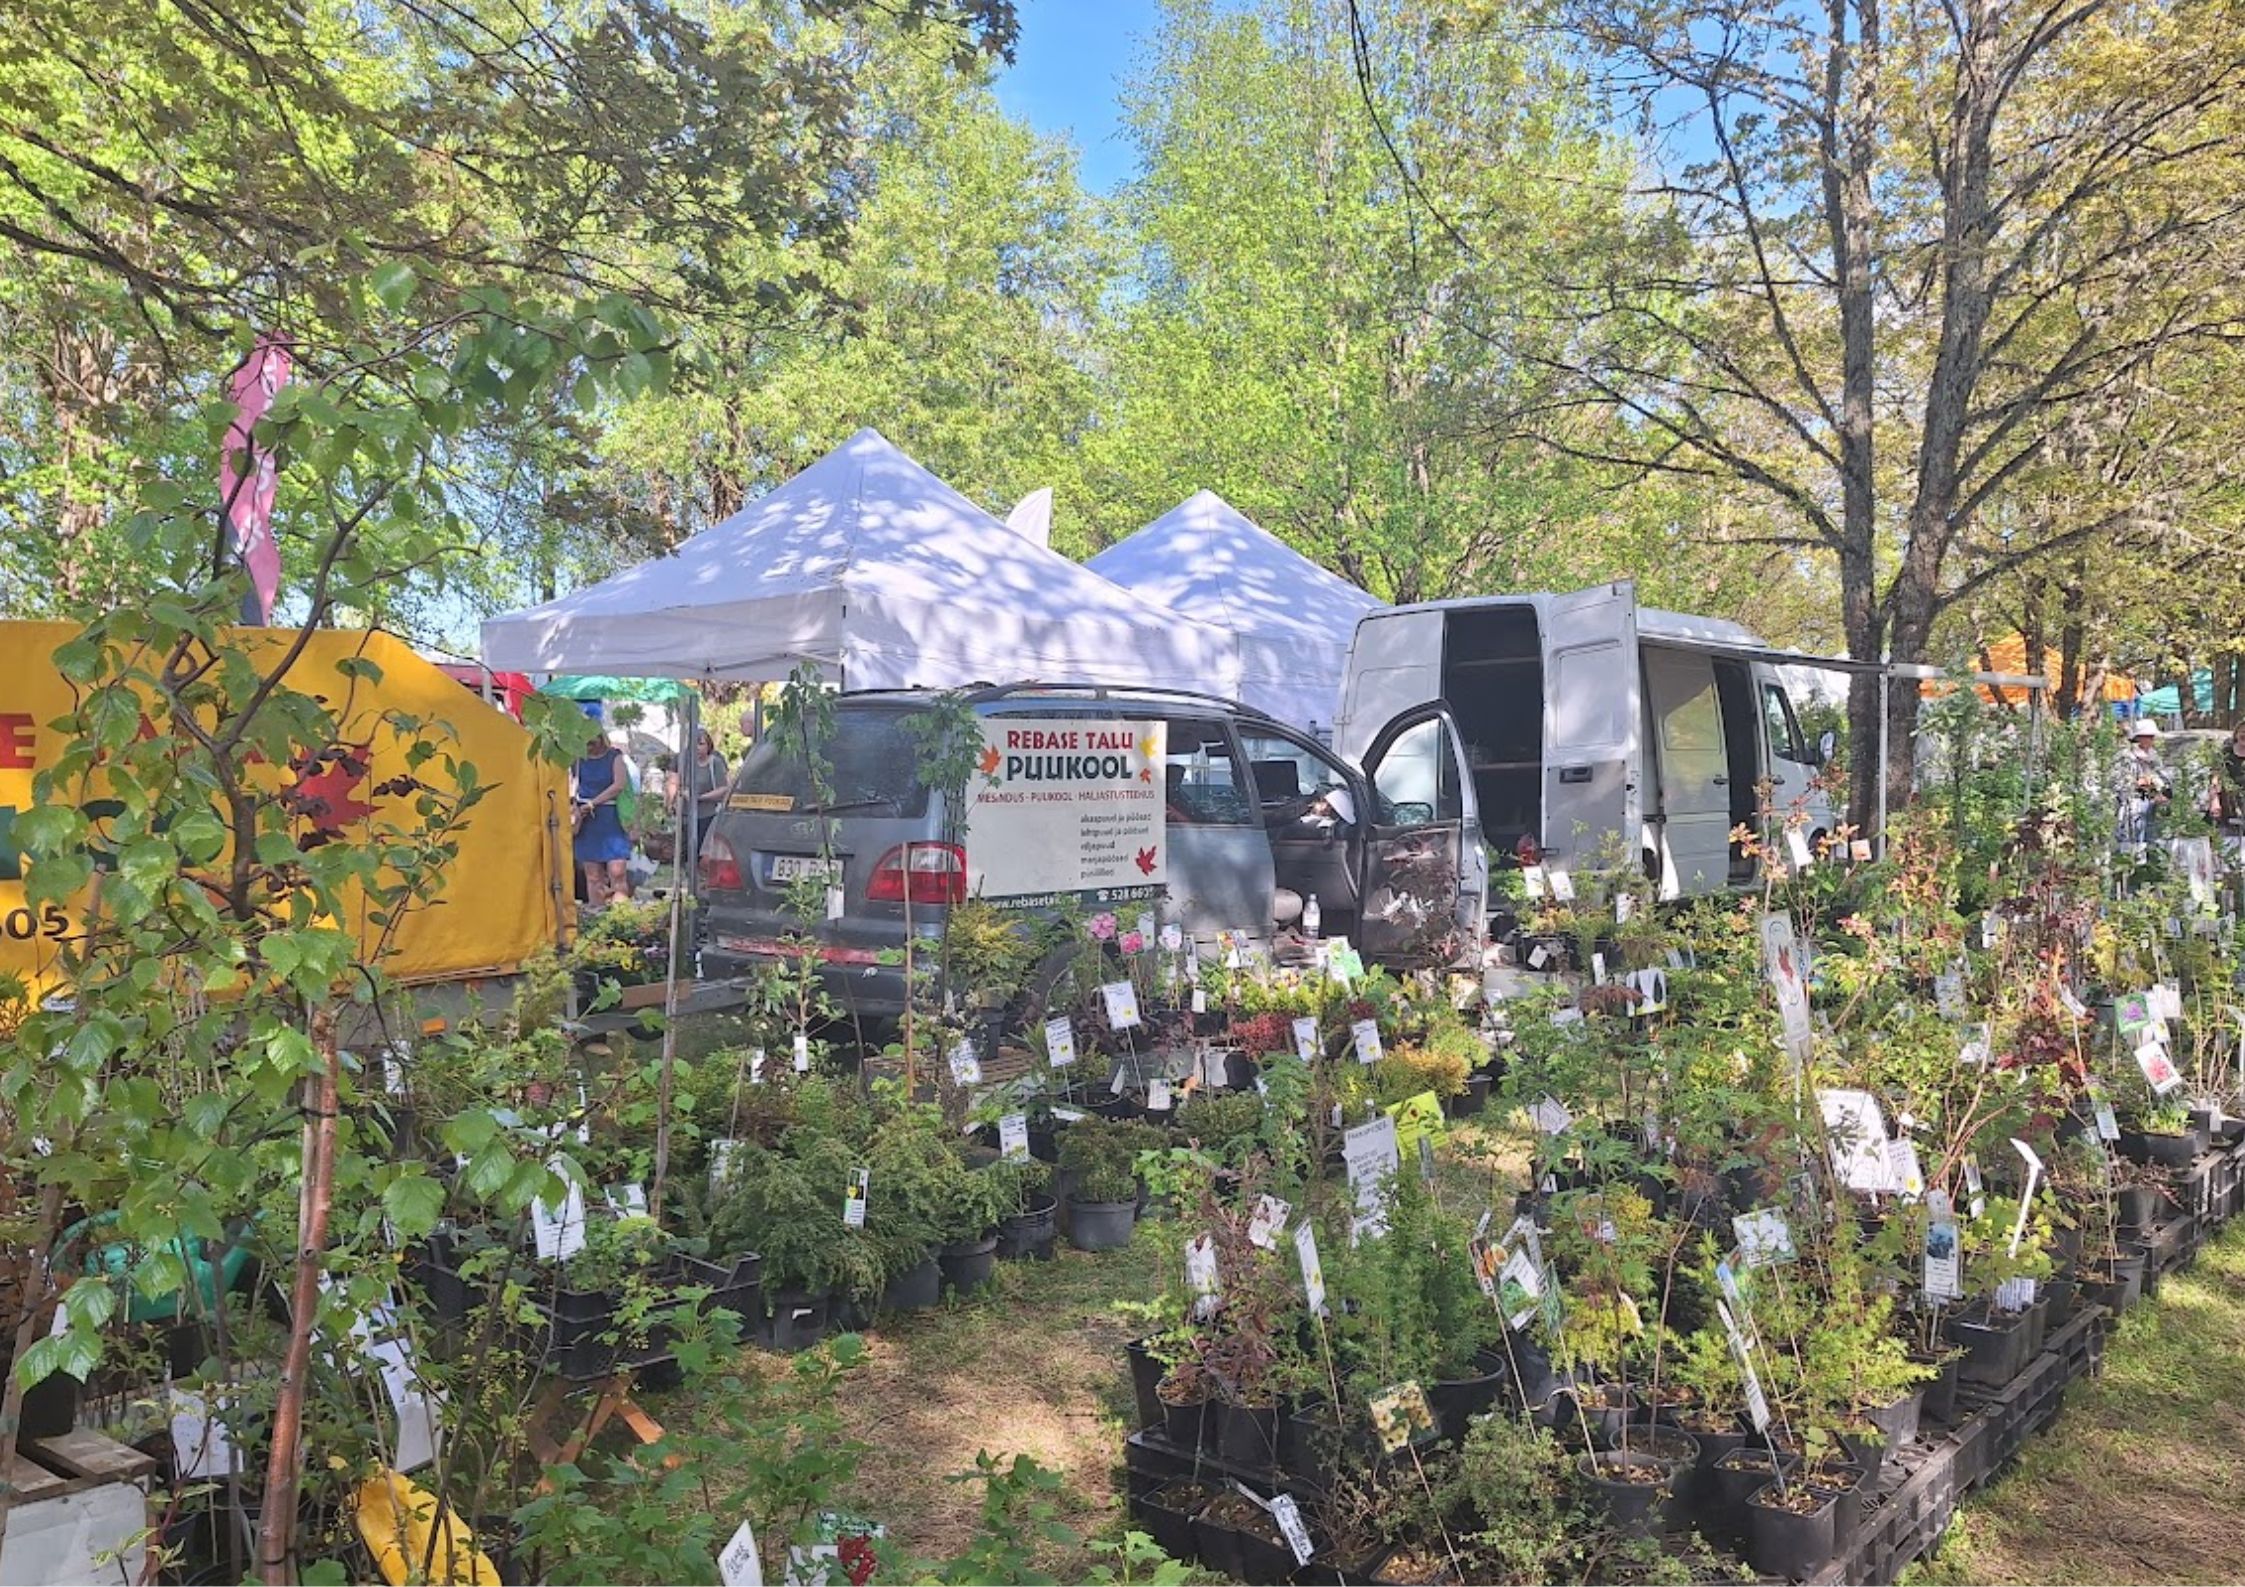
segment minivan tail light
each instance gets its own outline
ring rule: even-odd
[[[704,836],[698,864],[700,884],[705,891],[741,891],[744,886],[742,871],[735,855],[728,844],[714,833]]]
[[[966,857],[961,846],[930,841],[894,846],[881,856],[872,873],[867,896],[873,902],[956,905],[966,901]]]

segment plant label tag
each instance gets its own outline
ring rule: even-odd
[[[751,1050],[748,1060],[748,1080],[753,1085],[760,1085],[764,1083],[764,1069],[766,1061],[766,1050],[760,1046]]]
[[[1784,1214],[1771,1208],[1735,1216],[1731,1221],[1742,1258],[1749,1271],[1776,1263],[1788,1263],[1796,1260],[1796,1252]]]
[[[2087,1016],[2088,1008],[2070,986],[2062,982],[2058,985],[2057,992],[2060,1003],[2072,1017],[2078,1020]]]
[[[1331,951],[1329,966],[1334,979],[1344,985],[1363,979],[1366,973],[1360,951],[1343,939]]]
[[[1320,1037],[1317,1020],[1313,1017],[1302,1017],[1292,1020],[1291,1031],[1296,1055],[1306,1063],[1314,1063],[1319,1055]]]
[[[2093,1106],[2096,1129],[2100,1141],[2110,1142],[2119,1139],[2120,1130],[2116,1116],[2109,1100],[2098,1083],[2092,1079],[2085,1088]]]
[[[2154,1017],[2162,1020],[2179,1021],[2185,1016],[2180,987],[2176,982],[2162,982],[2151,989],[2150,995]]]
[[[1540,943],[1536,943],[1530,949],[1527,961],[1530,968],[1541,970],[1548,963],[1550,956],[1546,946]]]
[[[949,1072],[955,1084],[965,1086],[978,1085],[983,1077],[978,1057],[970,1041],[962,1039],[951,1048],[948,1057]]]
[[[194,1391],[174,1386],[170,1390],[170,1427],[177,1474],[184,1479],[222,1478],[240,1470],[240,1460],[223,1417],[209,1412],[202,1396]],[[217,1402],[222,1412],[227,1406],[223,1397]]]
[[[1167,1079],[1155,1079],[1148,1082],[1146,1107],[1149,1112],[1159,1112],[1170,1111],[1174,1106],[1173,1088]]]
[[[2183,935],[2182,921],[2176,916],[2169,916],[2165,918],[2164,927],[2165,934],[2168,938],[2179,940]]]
[[[1604,985],[1607,980],[1607,967],[1604,953],[1594,951],[1591,956],[1592,982],[1596,985]]]
[[[1117,1064],[1110,1077],[1109,1087],[1111,1094],[1119,1096],[1123,1094],[1129,1079],[1129,1071],[1125,1065]]]
[[[1536,1315],[1545,1296],[1544,1272],[1523,1245],[1507,1252],[1494,1280],[1494,1300],[1508,1327],[1516,1329],[1527,1325]]]
[[[1415,1381],[1406,1381],[1372,1395],[1366,1403],[1376,1439],[1383,1453],[1394,1454],[1413,1444],[1435,1437],[1436,1425],[1422,1387]]]
[[[861,1228],[866,1222],[870,1177],[870,1168],[860,1167],[852,1170],[846,1193],[842,1219],[846,1227]]]
[[[1905,1137],[1898,1137],[1889,1141],[1887,1148],[1887,1164],[1890,1182],[1894,1192],[1906,1201],[1915,1201],[1925,1194],[1925,1186],[1919,1154],[1914,1142]]]
[[[760,1558],[751,1522],[745,1519],[717,1557],[721,1587],[764,1587]]]
[[[1286,1226],[1292,1210],[1288,1202],[1267,1194],[1259,1196],[1249,1222],[1247,1233],[1251,1244],[1266,1251],[1275,1251],[1278,1232]]]
[[[1158,924],[1155,914],[1151,911],[1142,911],[1137,915],[1136,930],[1143,946],[1151,946],[1160,940]]]
[[[1192,990],[1190,999],[1191,1011],[1195,1014],[1205,1014],[1207,1010],[1207,994],[1204,987],[1196,985]]]
[[[2149,998],[2144,993],[2134,993],[2117,1000],[2115,1006],[2116,1023],[2123,1033],[2131,1033],[2141,1030],[2152,1022],[2153,1014]]]
[[[1964,1177],[1969,1197],[1968,1210],[1971,1217],[1976,1220],[1983,1215],[1985,1210],[1984,1186],[1980,1167],[1975,1156],[1968,1156],[1963,1166]]]
[[[1789,856],[1796,870],[1805,870],[1813,867],[1814,859],[1806,833],[1798,828],[1788,827],[1785,833],[1785,840]]]
[[[1730,1306],[1742,1312],[1747,1308],[1737,1274],[1739,1254],[1735,1251],[1718,1260],[1715,1270],[1719,1285]]]
[[[2163,1096],[2182,1085],[2182,1077],[2163,1044],[2154,1038],[2148,1038],[2135,1049],[2135,1060],[2156,1095]]]
[[[1556,1136],[1568,1130],[1574,1121],[1570,1111],[1555,1097],[1547,1095],[1528,1109],[1530,1120],[1539,1131],[1547,1135]]]
[[[1549,890],[1544,867],[1540,865],[1523,866],[1521,873],[1524,887],[1529,900],[1540,901],[1545,898]]]
[[[1509,1226],[1505,1238],[1507,1248],[1519,1248],[1527,1252],[1534,1267],[1540,1272],[1545,1266],[1539,1231],[1533,1219],[1522,1214]]]
[[[846,907],[843,886],[830,884],[826,887],[824,900],[825,918],[829,921],[838,921],[844,918]]]
[[[1141,1020],[1134,985],[1127,981],[1102,984],[1101,993],[1108,1022],[1111,1029],[1119,1031],[1139,1027]]]
[[[1986,1033],[1987,1027],[1984,1022],[1979,1033],[1967,1039],[1959,1049],[1958,1062],[1960,1067],[1983,1067],[1990,1061],[1991,1053]]]
[[[1171,953],[1181,952],[1184,947],[1182,925],[1174,922],[1162,925],[1160,932],[1160,942],[1163,949]]]
[[[1987,911],[1981,916],[1979,924],[1979,943],[1982,950],[1992,950],[1997,946],[1998,936],[1998,916],[1992,911]]]
[[[1192,1312],[1196,1320],[1205,1320],[1214,1315],[1220,1301],[1221,1289],[1215,1245],[1211,1234],[1203,1231],[1187,1243],[1183,1254],[1188,1290],[1193,1297]]]
[[[1027,1161],[1030,1155],[1028,1121],[1025,1113],[1016,1112],[1001,1116],[998,1122],[998,1131],[1002,1158],[1009,1161]]]
[[[1852,838],[1849,843],[1849,852],[1851,860],[1857,863],[1869,863],[1873,858],[1872,844],[1867,838]]]
[[[1964,1293],[1961,1283],[1961,1251],[1957,1225],[1949,1197],[1944,1191],[1934,1191],[1928,1197],[1929,1220],[1923,1267],[1923,1287],[1928,1298],[1937,1301],[1962,1299]]]
[[[1615,893],[1613,898],[1616,924],[1627,924],[1632,916],[1635,901],[1634,895],[1624,889]]]
[[[642,1185],[632,1183],[603,1188],[604,1199],[610,1210],[618,1215],[644,1217],[648,1215],[647,1192]]]
[[[1573,902],[1576,894],[1569,872],[1563,868],[1546,866],[1546,878],[1553,900],[1563,903]]]
[[[1046,1020],[1043,1027],[1045,1039],[1048,1068],[1062,1068],[1073,1066],[1076,1061],[1076,1052],[1071,1021],[1063,1015]]]
[[[1565,1027],[1584,1023],[1584,1016],[1581,1008],[1570,1005],[1553,1009],[1549,1016],[1549,1024],[1554,1027]]]
[[[793,1066],[796,1074],[807,1074],[810,1070],[811,1062],[807,1032],[799,1030],[793,1035]]]
[[[1494,1307],[1499,1298],[1498,1278],[1508,1254],[1486,1235],[1491,1215],[1485,1211],[1479,1230],[1469,1239],[1468,1252],[1470,1265],[1480,1290]]]
[[[1935,978],[1935,992],[1938,1011],[1943,1018],[1956,1022],[1964,1021],[1966,1014],[1963,971],[1953,966],[1939,972]]]
[[[2021,1194],[2018,1212],[2009,1242],[2009,1255],[2016,1256],[2026,1229],[2029,1211],[2044,1168],[2043,1161],[2032,1146],[2016,1137],[2010,1141],[2027,1166],[2027,1179]]]
[[[1322,1317],[1327,1314],[1326,1293],[1312,1224],[1306,1219],[1294,1228],[1292,1239],[1303,1282],[1307,1307],[1314,1315]]]
[[[1643,1015],[1665,1011],[1667,989],[1666,972],[1658,967],[1633,972],[1631,983],[1639,995],[1638,1012]]]
[[[716,1138],[711,1143],[708,1170],[710,1186],[714,1190],[727,1178],[744,1158],[747,1145],[744,1141],[732,1138]]]
[[[1866,1194],[1885,1194],[1891,1191],[1886,1153],[1889,1136],[1883,1113],[1876,1098],[1866,1091],[1851,1089],[1818,1089],[1817,1096],[1834,1174],[1847,1189]]]
[[[1315,1548],[1293,1495],[1281,1493],[1273,1498],[1269,1506],[1270,1514],[1279,1527],[1299,1566],[1306,1566],[1314,1556]]]
[[[1994,1299],[1997,1309],[2010,1312],[2023,1312],[2034,1304],[2038,1286],[2034,1279],[2023,1277],[2005,1281],[1997,1287]]]
[[[1242,949],[1236,941],[1227,941],[1224,967],[1229,971],[1240,971],[1244,966],[1244,959]]]
[[[558,1207],[550,1206],[542,1199],[532,1204],[531,1219],[536,1252],[540,1260],[551,1261],[565,1260],[583,1249],[586,1242],[586,1204],[583,1189],[573,1178],[568,1178],[568,1187]],[[567,1178],[561,1159],[557,1158],[546,1164],[550,1171]]]
[[[1343,1150],[1348,1181],[1354,1194],[1355,1212],[1351,1229],[1351,1242],[1386,1232],[1389,1183],[1400,1170],[1400,1150],[1396,1119],[1383,1114],[1344,1133]]]
[[[1367,1065],[1378,1063],[1385,1054],[1377,1021],[1372,1018],[1355,1022],[1352,1026],[1352,1036],[1359,1063]]]

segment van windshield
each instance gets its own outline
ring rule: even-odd
[[[916,776],[921,744],[905,727],[914,713],[908,708],[844,706],[835,709],[833,735],[825,748],[830,796],[822,808],[833,813],[862,812],[913,819],[926,813],[928,791]],[[758,742],[744,758],[733,789],[734,808],[784,813],[821,808],[806,764],[776,733]]]

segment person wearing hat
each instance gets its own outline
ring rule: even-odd
[[[2121,790],[2118,839],[2123,844],[2141,847],[2157,842],[2159,822],[2172,801],[2173,779],[2158,751],[2159,727],[2149,716],[2140,716],[2131,724],[2129,748],[2123,754],[2120,771]]]
[[[608,740],[597,703],[586,705],[586,746],[574,769],[576,824],[574,838],[575,856],[581,870],[588,900],[595,909],[606,905],[614,897],[631,898],[628,864],[632,848],[618,805],[629,785],[624,757]]]

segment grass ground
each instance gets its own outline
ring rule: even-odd
[[[2238,1581],[2245,1552],[2245,1404],[2237,1392],[2245,1377],[2245,1226],[2234,1226],[2209,1245],[2194,1268],[2165,1282],[2156,1301],[2131,1310],[2109,1343],[2101,1378],[2072,1387],[2057,1423],[2029,1443],[2012,1469],[1966,1504],[1940,1550],[1908,1578],[1914,1583],[2170,1583]]]

